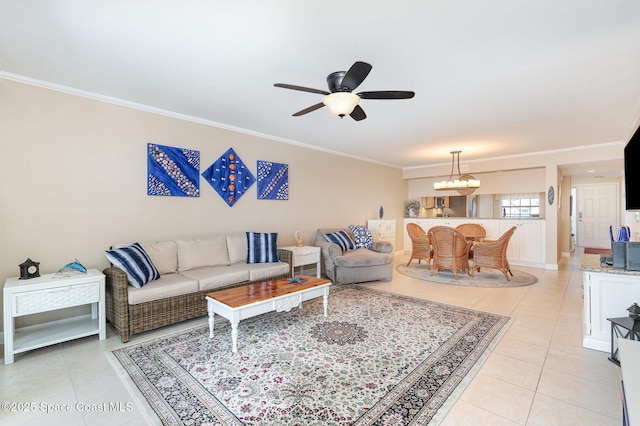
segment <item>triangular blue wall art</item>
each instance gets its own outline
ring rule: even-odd
[[[147,147],[148,159],[147,194],[157,196],[176,196],[199,197],[200,193],[199,188],[200,151],[148,143]]]
[[[244,194],[251,185],[255,182],[255,178],[232,148],[230,148],[221,156],[208,168],[201,174],[206,180],[229,206],[233,206]]]
[[[288,165],[286,164],[257,160],[257,199],[280,200],[288,200]]]

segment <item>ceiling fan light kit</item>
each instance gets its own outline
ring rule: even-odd
[[[337,92],[327,95],[323,100],[323,104],[328,107],[331,112],[341,118],[352,113],[355,107],[359,104],[360,100],[359,96],[350,92]]]
[[[459,158],[460,151],[451,151],[452,157],[452,166],[450,175],[448,180],[444,180],[439,182],[434,182],[434,189],[438,191],[443,190],[455,190],[462,195],[469,195],[480,187],[480,180],[476,179],[471,175],[466,174],[462,175],[460,171]],[[457,162],[458,178],[454,179],[453,176],[455,163]]]
[[[359,105],[360,99],[409,99],[414,97],[415,93],[411,91],[371,91],[356,93],[352,93],[363,81],[367,76],[373,67],[369,64],[364,62],[356,61],[348,71],[337,71],[332,73],[327,77],[328,91],[288,84],[279,83],[273,84],[276,87],[325,95],[323,101],[292,114],[297,117],[327,106],[332,113],[342,118],[346,115],[350,115],[355,121],[360,121],[366,118],[365,112]]]

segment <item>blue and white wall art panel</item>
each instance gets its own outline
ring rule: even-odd
[[[229,206],[233,206],[255,181],[255,177],[232,148],[230,148],[201,174],[206,180]]]
[[[279,163],[257,160],[257,172],[258,176],[257,181],[258,195],[258,199],[283,200],[288,200],[288,164]]]
[[[148,187],[147,194],[158,196],[175,196],[198,197],[200,194],[199,187],[200,151],[181,148],[173,147],[148,143]]]

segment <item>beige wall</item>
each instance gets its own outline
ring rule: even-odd
[[[18,265],[28,257],[40,262],[41,273],[50,273],[76,258],[88,268],[104,269],[108,264],[102,252],[112,244],[139,241],[158,241],[191,236],[266,231],[279,233],[278,245],[294,245],[294,231],[299,228],[308,243],[312,243],[316,228],[360,224],[377,217],[380,205],[384,206],[386,218],[402,219],[408,184],[402,177],[402,170],[348,158],[209,126],[6,80],[0,78],[0,281],[18,274]],[[289,201],[256,200],[256,183],[233,207],[229,207],[204,180],[200,181],[200,198],[146,196],[147,142],[200,150],[202,172],[229,148],[233,148],[255,175],[257,159],[289,164]],[[397,234],[402,236],[402,220],[398,220]]]

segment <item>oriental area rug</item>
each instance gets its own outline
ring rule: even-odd
[[[427,263],[421,263],[413,262],[408,266],[404,264],[397,266],[396,269],[399,273],[415,278],[427,281],[443,284],[474,287],[513,287],[526,286],[535,284],[538,280],[535,276],[528,273],[511,268],[513,274],[508,281],[502,272],[498,270],[487,268],[483,268],[472,277],[465,272],[458,272],[458,279],[455,279],[452,270],[444,270],[438,271],[431,275],[431,270],[427,268]]]
[[[155,423],[167,425],[327,425],[438,424],[506,330],[509,317],[402,296],[357,286],[331,287],[328,316],[324,318],[322,297],[305,302],[302,309],[294,308],[288,312],[273,312],[241,321],[238,327],[238,353],[231,353],[230,323],[220,317],[216,318],[213,338],[209,338],[208,325],[201,325],[163,337],[131,345],[113,351],[107,355],[125,380],[135,383],[134,393],[142,395],[157,417]]]

